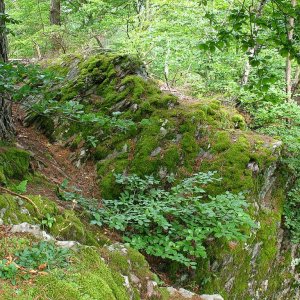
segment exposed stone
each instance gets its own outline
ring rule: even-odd
[[[33,225],[25,222],[17,225],[13,225],[10,230],[11,233],[28,233],[32,235],[37,238],[47,241],[52,241],[55,239],[50,235],[45,232],[46,231],[41,230],[39,225]]]
[[[247,168],[251,170],[253,173],[257,174],[259,171],[260,170],[258,164],[255,162],[250,162],[247,166]]]
[[[167,135],[168,131],[163,127],[161,127],[160,130],[160,132],[163,137]]]
[[[208,295],[204,294],[205,295],[201,295],[201,298],[204,300],[224,300],[224,298],[220,295],[216,294],[212,295]]]
[[[59,247],[70,249],[77,250],[77,249],[79,245],[79,243],[75,241],[56,241],[55,244]]]
[[[152,151],[151,156],[152,157],[154,157],[161,153],[162,149],[163,148],[160,147],[156,148],[156,149]]]
[[[140,279],[134,274],[130,274],[130,279],[133,283],[138,284],[140,283]]]
[[[201,297],[203,296],[200,296],[192,292],[182,288],[178,289],[177,289],[173,287],[167,287],[167,289],[171,296],[176,297],[177,300],[179,296],[181,300],[182,299],[186,299],[199,300],[203,300],[205,299]],[[209,299],[207,300],[216,300],[213,298]],[[223,300],[223,297],[222,299],[219,300]],[[218,300],[220,299],[215,299]],[[170,299],[172,299],[171,297]]]
[[[33,225],[25,222],[20,224],[14,225],[10,228],[10,232],[13,233],[26,233],[30,234],[39,239],[46,241],[54,241],[57,246],[59,247],[71,249],[76,250],[77,248],[80,244],[76,241],[57,241],[50,235],[41,229],[39,225]]]

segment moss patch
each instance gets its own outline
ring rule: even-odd
[[[22,179],[28,174],[29,168],[30,156],[28,152],[13,147],[5,146],[0,146],[0,180],[5,182],[5,178],[16,179]]]

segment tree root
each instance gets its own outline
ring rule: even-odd
[[[10,194],[14,196],[16,196],[30,203],[34,208],[36,212],[39,216],[43,216],[42,215],[39,210],[37,206],[31,199],[27,197],[14,192],[6,188],[0,186],[0,190],[1,190]]]

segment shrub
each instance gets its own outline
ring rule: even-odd
[[[124,240],[136,249],[145,251],[147,254],[157,256],[179,262],[187,266],[196,267],[195,258],[206,257],[205,241],[211,237],[218,239],[224,238],[228,240],[244,241],[247,237],[242,228],[256,226],[245,210],[248,206],[243,194],[232,194],[228,192],[214,197],[206,194],[204,185],[221,180],[214,176],[214,172],[208,173],[199,173],[189,178],[183,180],[169,189],[164,189],[159,187],[160,182],[152,176],[139,177],[135,175],[128,176],[116,175],[116,181],[125,187],[118,199],[103,201],[103,207],[93,213],[93,224],[101,225],[107,225],[124,233]]]

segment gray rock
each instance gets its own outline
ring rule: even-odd
[[[126,255],[128,251],[124,244],[118,243],[118,242],[111,245],[107,246],[107,249],[111,252],[116,252],[116,251],[124,254],[125,255]]]
[[[167,135],[166,134],[169,132],[163,127],[161,127],[160,130],[160,132],[163,137]]]
[[[79,245],[79,243],[75,241],[56,241],[55,243],[58,247],[70,249],[77,250],[77,249]]]
[[[130,274],[130,279],[133,283],[138,284],[140,283],[140,279],[134,274]]]
[[[258,173],[260,169],[259,168],[258,164],[255,162],[250,162],[249,164],[248,162],[247,168],[249,169],[254,173]]]
[[[212,295],[208,295],[205,294],[200,296],[203,300],[224,300],[224,298],[220,295],[216,294]]]
[[[152,151],[151,156],[152,157],[154,157],[161,153],[162,149],[163,148],[160,147],[156,148],[156,149]]]
[[[193,298],[196,294],[192,292],[182,288],[181,287],[178,291],[182,296],[188,299],[191,298]]]
[[[2,208],[0,211],[0,218],[3,218],[7,210],[7,208]]]
[[[17,225],[13,225],[10,230],[11,233],[28,233],[32,235],[37,238],[47,241],[51,241],[55,239],[50,235],[45,232],[46,231],[41,230],[39,225],[33,225],[25,222]]]
[[[78,242],[74,241],[56,241],[52,236],[45,232],[45,231],[41,230],[39,225],[33,225],[25,222],[17,225],[13,225],[10,230],[11,233],[26,233],[30,234],[39,239],[41,239],[45,241],[55,241],[55,244],[59,247],[71,249],[76,250],[79,245],[80,245]]]
[[[21,207],[20,212],[23,214],[30,215],[30,212],[28,211],[29,210],[24,207]]]
[[[157,285],[158,284],[154,281],[148,281],[147,284],[147,297],[150,298],[154,296],[155,296],[156,292],[155,293],[155,288]]]
[[[173,296],[173,295],[177,296],[179,295],[185,299],[199,299],[203,300],[204,299],[200,296],[192,292],[182,288],[178,289],[176,289],[173,287],[167,287],[168,292]],[[215,299],[218,300],[220,299]],[[211,300],[210,298],[209,300]]]

